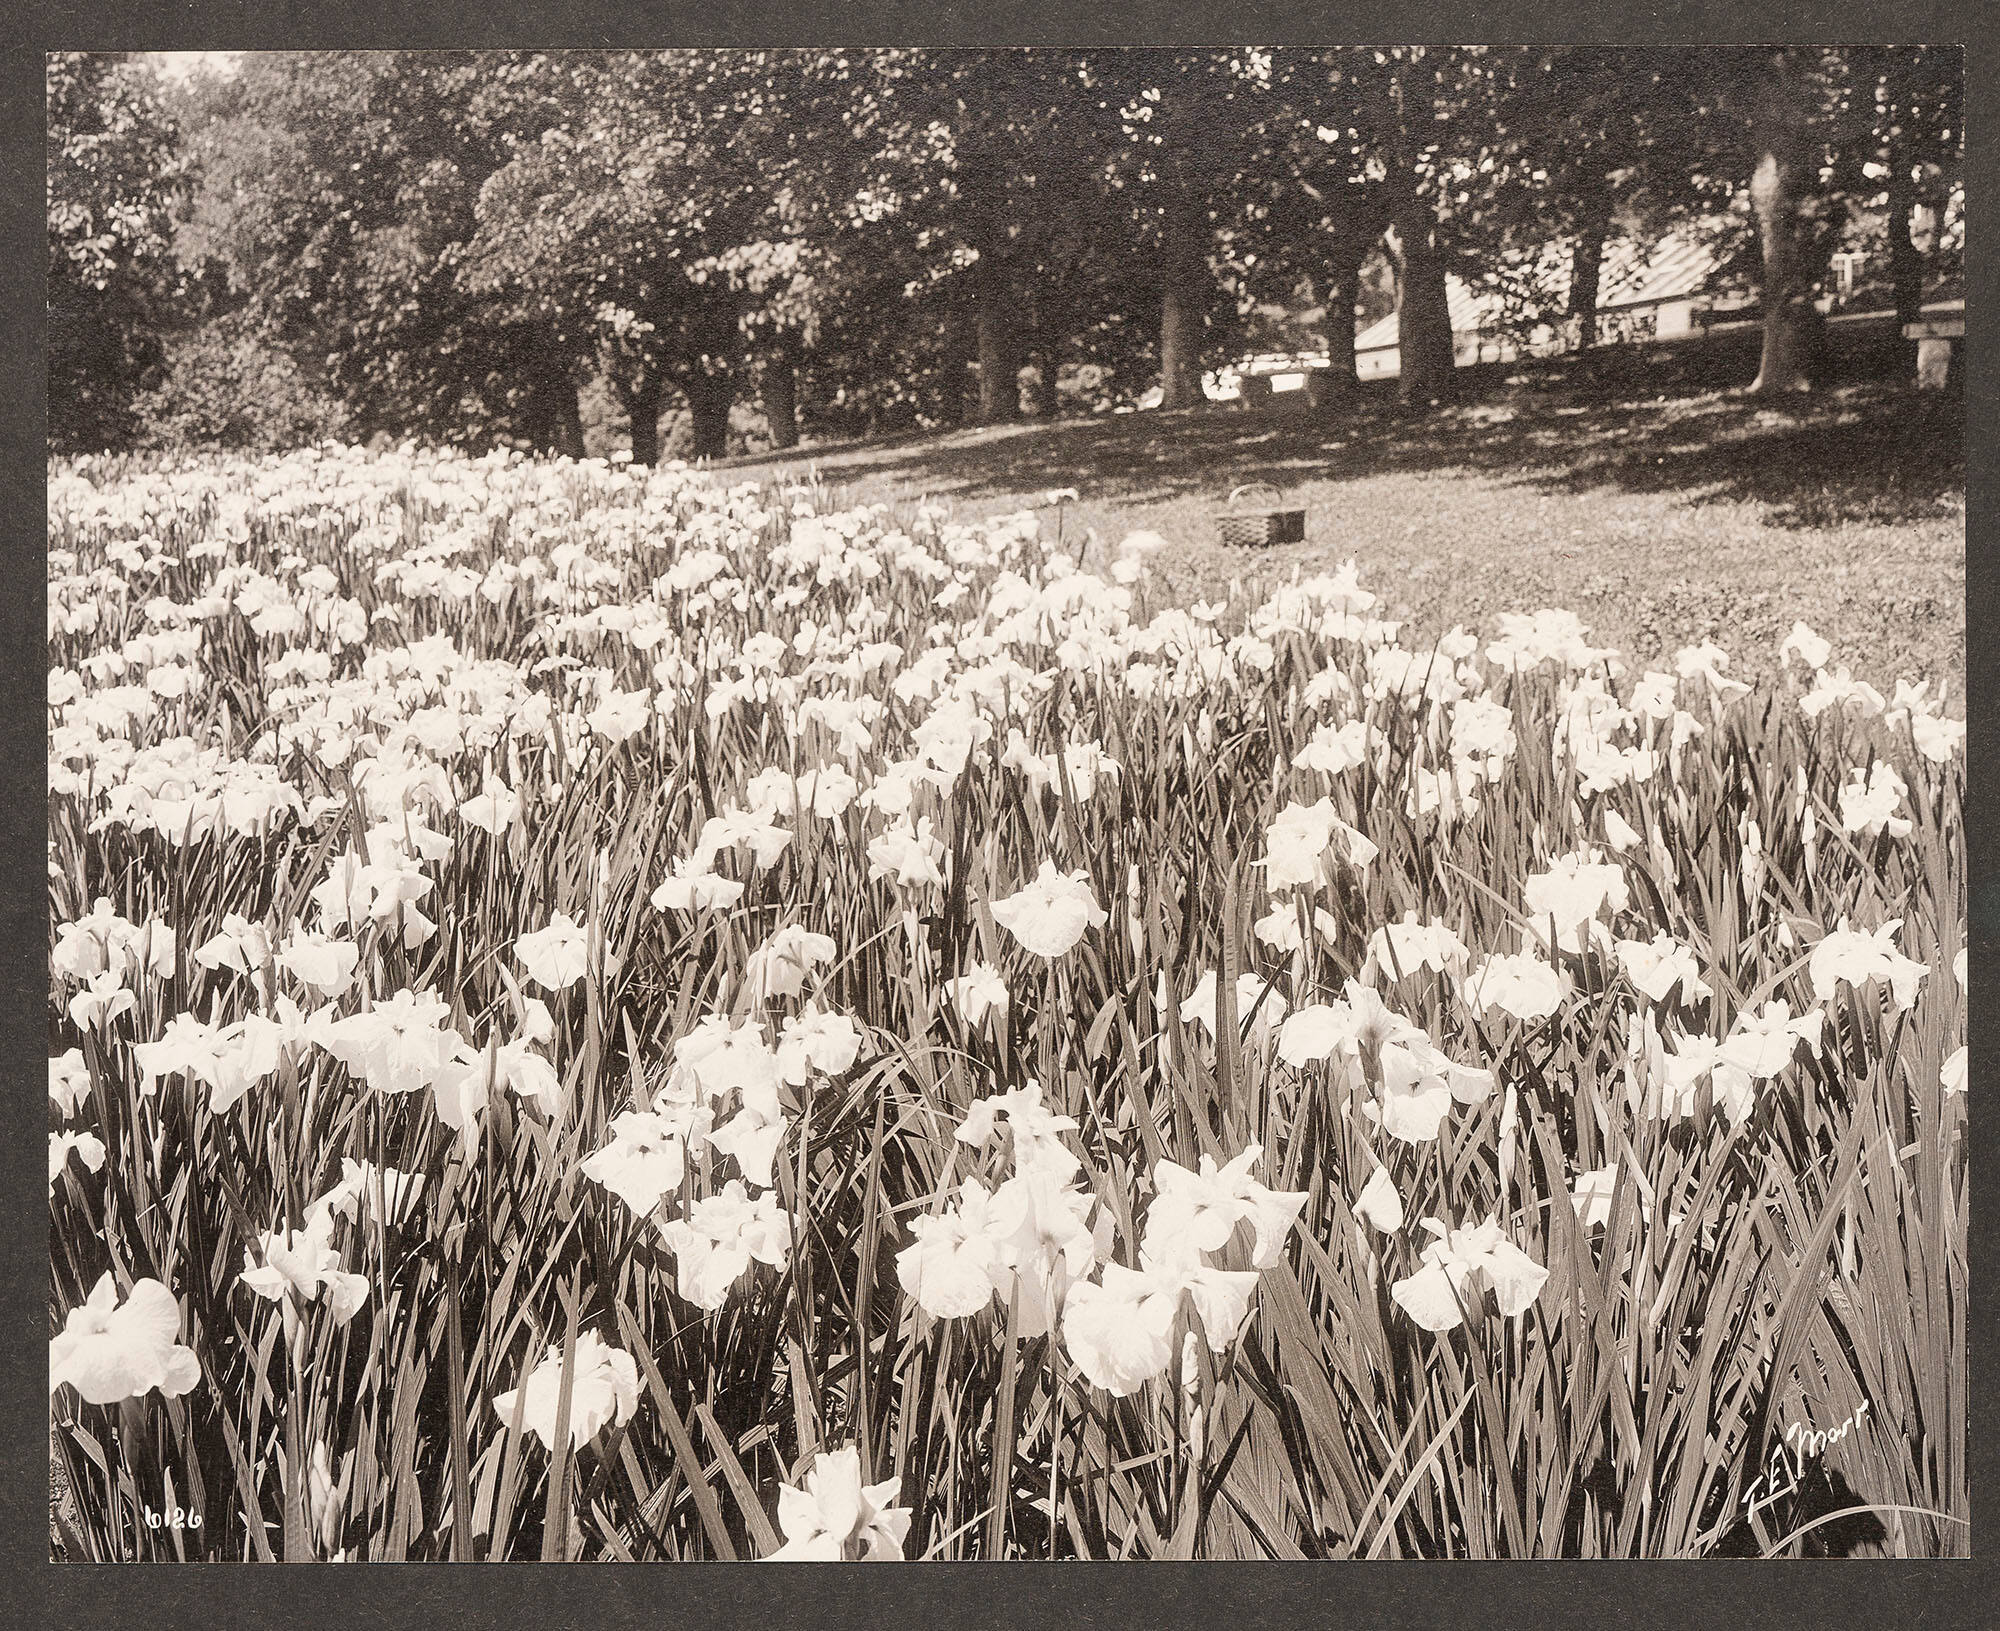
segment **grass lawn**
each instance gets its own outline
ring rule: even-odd
[[[1096,531],[1099,558],[1127,532],[1144,527],[1167,537],[1155,574],[1178,600],[1354,559],[1390,615],[1429,633],[1460,623],[1484,633],[1499,612],[1565,606],[1636,664],[1654,663],[1683,644],[1710,637],[1730,651],[1734,671],[1751,678],[1774,669],[1776,643],[1799,617],[1835,644],[1835,660],[1886,689],[1900,676],[1941,675],[1962,693],[1965,624],[1963,403],[1958,391],[1918,394],[1882,346],[1825,390],[1776,407],[1745,398],[1720,382],[1748,380],[1755,365],[1740,336],[1680,347],[1621,348],[1583,366],[1467,369],[1473,401],[1427,418],[1397,415],[1388,389],[1369,386],[1346,412],[1318,417],[1288,403],[1111,416],[913,436],[729,461],[750,477],[818,470],[841,502],[943,499],[968,516],[1018,508],[1049,488],[1076,487],[1082,498],[1059,512],[1066,537]],[[1304,543],[1259,550],[1222,547],[1211,515],[1233,484],[1275,481],[1307,515]]]

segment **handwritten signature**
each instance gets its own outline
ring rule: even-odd
[[[1805,1476],[1810,1461],[1822,1455],[1828,1447],[1843,1440],[1858,1427],[1870,1407],[1865,1399],[1859,1408],[1848,1418],[1830,1429],[1814,1430],[1795,1422],[1787,1427],[1782,1443],[1774,1447],[1767,1469],[1748,1485],[1743,1496],[1744,1513],[1747,1517],[1795,1491]]]

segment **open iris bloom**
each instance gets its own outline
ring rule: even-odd
[[[891,1505],[900,1488],[899,1478],[863,1485],[858,1450],[851,1445],[818,1457],[799,1488],[787,1485],[779,1489],[779,1524],[786,1538],[784,1544],[768,1555],[767,1561],[900,1561],[911,1518],[910,1509]]]
[[[1448,1331],[1464,1322],[1468,1313],[1482,1306],[1489,1290],[1501,1315],[1517,1319],[1535,1302],[1549,1273],[1503,1236],[1497,1218],[1452,1231],[1436,1218],[1425,1218],[1421,1226],[1437,1237],[1422,1253],[1422,1267],[1413,1275],[1392,1284],[1391,1297],[1417,1324],[1432,1332]]]
[[[123,1304],[119,1302],[111,1273],[104,1273],[83,1305],[69,1312],[63,1332],[50,1342],[50,1392],[68,1384],[92,1404],[111,1404],[158,1389],[167,1398],[187,1393],[201,1381],[201,1369],[194,1351],[178,1343],[180,1313],[177,1301],[161,1282],[149,1278],[135,1282]]]

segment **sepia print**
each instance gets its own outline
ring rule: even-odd
[[[1955,46],[185,52],[48,57],[48,642],[51,1554],[65,1562],[1928,1557],[1968,1553],[1963,53]]]

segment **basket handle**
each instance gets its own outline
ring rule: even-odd
[[[1269,494],[1272,500],[1279,503],[1283,503],[1283,495],[1280,489],[1268,482],[1257,481],[1240,485],[1232,490],[1225,501],[1226,506],[1234,506],[1238,498],[1245,493],[1260,492]]]

